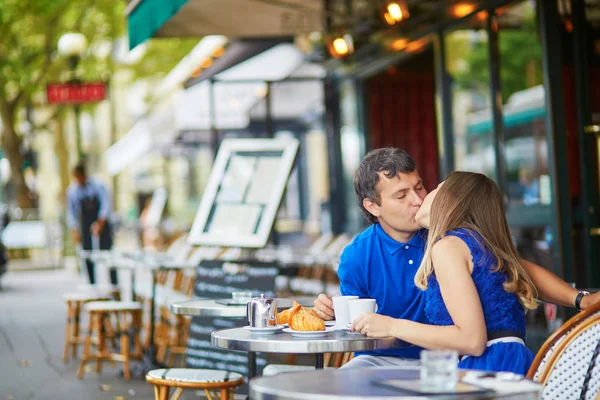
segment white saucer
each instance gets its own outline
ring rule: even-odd
[[[292,329],[288,327],[283,329],[283,332],[288,333],[289,333],[293,336],[300,337],[317,337],[326,336],[327,334],[336,330],[336,328],[332,326],[333,327],[326,327],[325,331],[302,331],[292,330]]]
[[[276,333],[281,331],[284,329],[284,325],[276,325],[278,326],[268,327],[258,327],[244,326],[243,328],[250,331],[254,334],[260,334],[267,335]]]
[[[356,331],[352,332],[351,331],[351,325],[347,325],[337,329],[345,331],[345,333],[355,335],[362,335],[361,333]]]

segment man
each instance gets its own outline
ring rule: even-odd
[[[76,245],[80,244],[84,250],[98,249],[103,250],[109,250],[112,246],[112,231],[108,220],[111,210],[111,200],[107,189],[102,183],[88,178],[85,164],[80,162],[72,169],[73,184],[69,186],[67,193],[67,223],[72,232],[73,240]],[[92,284],[96,283],[94,263],[86,259],[86,263],[89,279]],[[117,270],[111,270],[110,277],[112,284],[117,284]]]
[[[427,193],[420,178],[414,161],[405,151],[394,148],[383,148],[369,152],[362,161],[353,179],[359,205],[365,217],[372,225],[361,233],[343,251],[338,271],[341,294],[376,299],[379,315],[371,315],[372,320],[364,323],[380,324],[385,322],[381,315],[426,323],[424,294],[414,283],[414,276],[422,261],[427,232],[419,226],[415,217]],[[577,303],[581,310],[600,300],[600,293],[589,295],[579,292],[547,270],[535,264],[522,260],[524,266],[537,288],[541,300],[572,307]],[[344,367],[382,367],[417,363],[421,349],[416,346],[404,349],[392,349],[361,353]],[[321,294],[314,303],[316,310],[323,319],[330,320],[334,318],[333,301],[328,295]]]

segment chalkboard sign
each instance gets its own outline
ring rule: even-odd
[[[275,278],[279,273],[279,269],[275,267],[255,267],[251,265],[220,261],[203,261],[196,270],[196,279],[194,287],[194,296],[198,298],[221,299],[231,298],[231,293],[237,291],[251,291],[256,295],[263,293],[267,296],[274,296]],[[213,347],[211,343],[211,334],[214,330],[246,326],[248,323],[246,318],[198,317],[193,317],[190,326],[186,359],[187,367],[226,370],[248,375],[248,360],[246,352],[234,351]],[[265,357],[257,354],[257,371],[260,375],[267,361]]]

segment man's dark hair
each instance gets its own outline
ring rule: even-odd
[[[388,178],[394,177],[399,173],[410,173],[415,171],[416,167],[414,159],[404,150],[393,147],[387,147],[373,150],[368,153],[361,162],[354,176],[354,186],[359,206],[365,218],[372,224],[378,223],[378,219],[373,215],[364,207],[363,202],[365,198],[374,201],[376,204],[381,205],[380,193],[377,189],[377,185],[379,181],[379,173],[381,172]]]
[[[73,173],[80,176],[86,177],[87,175],[86,166],[84,162],[78,162],[73,169]]]

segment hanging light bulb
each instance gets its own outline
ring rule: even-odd
[[[474,4],[470,3],[458,3],[453,6],[451,11],[454,16],[460,18],[464,17],[470,14],[475,11],[476,7]]]
[[[346,34],[342,36],[335,37],[328,41],[328,46],[330,54],[335,58],[340,58],[348,55],[353,53],[354,49],[353,40],[351,34]]]
[[[385,21],[388,25],[393,25],[402,21],[410,17],[407,4],[405,0],[396,0],[388,2],[383,10],[383,17]]]

